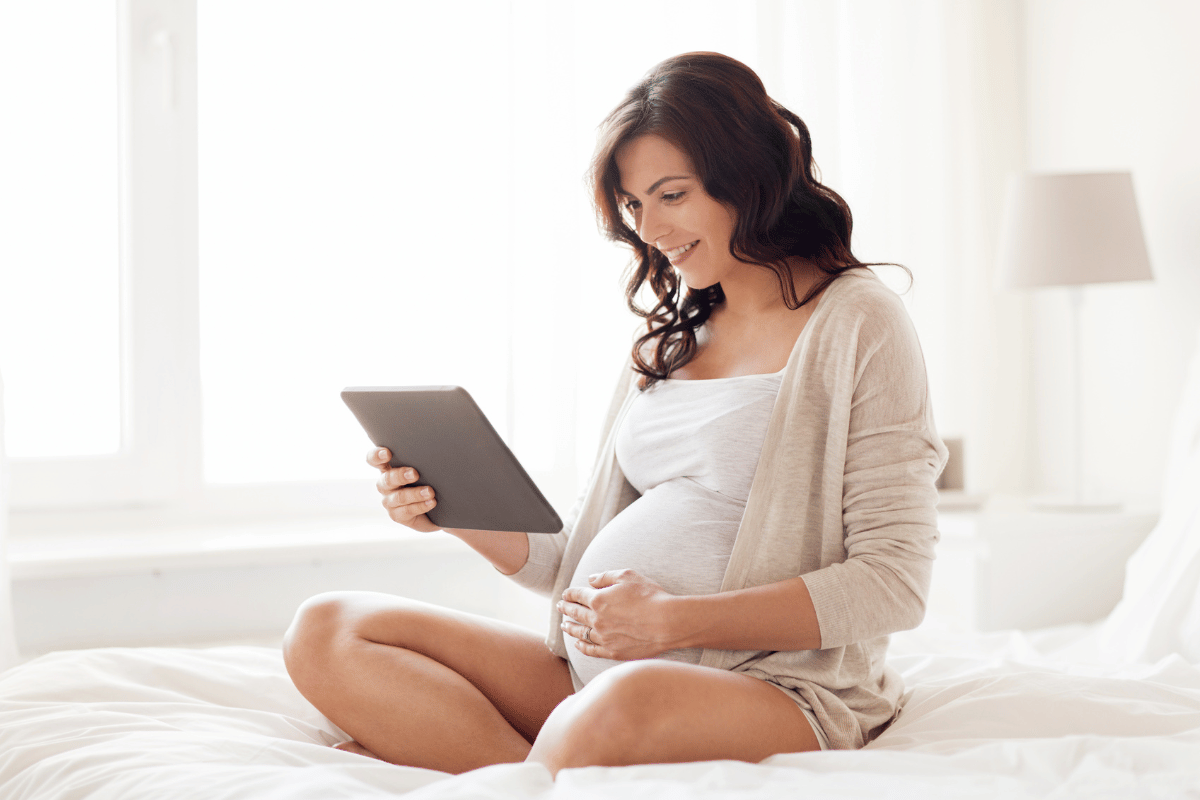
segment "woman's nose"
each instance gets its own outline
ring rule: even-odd
[[[656,241],[662,238],[666,232],[664,229],[664,223],[661,217],[644,207],[641,211],[637,232],[639,236],[644,243],[654,245]]]

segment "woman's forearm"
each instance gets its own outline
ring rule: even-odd
[[[819,649],[821,645],[820,631],[815,609],[803,578],[798,577],[761,586],[709,595],[677,596],[671,599],[666,617],[672,649],[687,648],[782,651]]]
[[[512,575],[519,571],[527,562],[529,554],[528,538],[526,533],[509,531],[490,531],[459,529],[444,529],[449,533],[463,541],[483,556],[505,575]]]

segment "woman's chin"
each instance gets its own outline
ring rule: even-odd
[[[688,275],[676,268],[676,272],[684,287],[689,290],[698,292],[706,290],[711,288],[720,282],[716,280],[706,280],[694,275],[689,279]]]

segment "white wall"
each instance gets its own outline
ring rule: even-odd
[[[0,672],[8,668],[17,658],[17,648],[12,621],[12,613],[7,552],[7,539],[9,515],[8,504],[8,465],[5,448],[4,423],[4,383],[0,379]]]
[[[1200,84],[1200,49],[1194,40],[1200,29],[1200,4],[1188,0],[1025,0],[1026,140],[1028,169],[1038,172],[1132,170],[1155,279],[1152,283],[1099,286],[1086,289],[1083,311],[1083,354],[1085,486],[1126,501],[1157,500],[1166,457],[1169,426],[1200,321]],[[1069,310],[1064,290],[1044,290],[1032,300],[1032,348],[1029,361],[1034,393],[1028,488],[1036,491],[1067,490],[1070,472],[1070,345]]]
[[[811,123],[830,184],[846,192],[865,236],[901,208],[920,206],[893,235],[885,230],[859,254],[911,263],[919,281],[913,316],[938,303],[950,312],[940,329],[923,330],[943,435],[966,437],[968,489],[993,492],[1066,490],[1071,443],[1068,307],[1057,289],[1031,297],[994,288],[995,241],[1005,174],[1025,168],[1040,171],[1132,169],[1156,277],[1153,283],[1088,288],[1084,327],[1087,477],[1092,488],[1131,501],[1158,499],[1170,422],[1200,319],[1200,156],[1200,56],[1189,38],[1200,29],[1200,2],[1159,0],[980,0],[968,3],[913,0],[905,34],[880,58],[892,65],[923,35],[920,80],[883,80],[864,60],[881,46],[863,31],[887,32],[893,4],[796,3],[778,55],[786,99]],[[344,559],[335,564],[254,565],[241,570],[147,571],[122,584],[113,576],[58,580],[18,574],[14,592],[19,632],[27,654],[55,647],[157,641],[195,609],[183,608],[184,599],[227,580],[225,601],[255,610],[237,615],[239,629],[195,628],[197,635],[221,636],[280,632],[298,602],[315,591],[353,584],[446,602],[447,583],[429,577],[428,562],[375,563],[366,581],[363,565]],[[835,147],[842,126],[868,134],[885,130],[897,139],[895,158],[913,152],[910,141],[927,142],[941,166],[931,172],[915,166],[883,186],[861,148]],[[75,607],[128,590],[131,610],[137,597],[153,601],[102,632],[67,620]],[[479,560],[479,587],[468,606],[496,610],[492,583],[503,583]],[[522,597],[512,601],[511,615],[544,625]],[[252,589],[273,585],[273,597],[259,602]],[[948,284],[933,292],[935,261]],[[608,400],[597,392],[598,409]]]
[[[48,540],[38,554],[22,548],[13,554],[12,573],[13,614],[20,654],[27,658],[54,650],[106,646],[180,645],[236,641],[278,644],[302,601],[325,591],[353,590],[383,592],[503,620],[543,633],[549,618],[549,601],[514,584],[463,543],[445,534],[404,534],[391,521],[314,521],[306,526],[263,526],[215,532],[159,530],[150,545],[132,538],[110,540],[103,549],[83,537],[66,537],[55,549]]]

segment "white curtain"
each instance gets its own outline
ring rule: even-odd
[[[1114,661],[1156,661],[1175,652],[1194,663],[1200,661],[1200,490],[1200,378],[1200,339],[1199,335],[1173,427],[1162,499],[1162,512],[1157,525],[1127,563],[1123,598],[1100,628],[1103,653]]]
[[[15,663],[17,655],[12,620],[8,566],[6,550],[6,538],[8,526],[8,470],[4,444],[4,420],[3,383],[0,377],[0,670],[6,669]]]
[[[997,289],[993,278],[995,245],[1006,177],[1024,168],[1023,17],[1019,1],[965,2],[947,0],[805,0],[793,3],[760,3],[775,13],[760,29],[760,71],[769,90],[806,121],[812,132],[814,155],[826,183],[844,196],[854,213],[854,254],[867,261],[899,262],[911,268],[914,284],[903,296],[922,340],[938,427],[943,436],[964,438],[968,481],[971,491],[1021,491],[1028,452],[1026,439],[1012,433],[1027,430],[1026,380],[1028,353],[1025,340],[1027,298]],[[880,268],[881,277],[899,291],[907,289],[907,277],[898,269]]]
[[[581,179],[600,119],[647,69],[662,58],[690,50],[719,50],[757,69],[770,92],[808,122],[824,180],[846,197],[855,215],[855,250],[861,258],[910,265],[917,282],[906,298],[925,347],[938,416],[946,434],[968,438],[967,452],[982,465],[993,446],[1008,447],[1020,422],[974,411],[979,402],[1006,413],[1021,406],[1019,381],[995,377],[996,347],[1015,340],[1012,313],[994,313],[990,275],[996,213],[1006,173],[1021,167],[1020,4],[1015,0],[968,4],[945,0],[813,0],[747,3],[615,0],[601,7],[534,0],[476,7],[490,22],[461,31],[461,46],[475,57],[444,61],[437,39],[398,55],[387,31],[413,25],[436,32],[448,12],[428,7],[417,17],[388,3],[359,3],[377,23],[378,39],[354,30],[358,17],[329,6],[324,19],[282,2],[208,3],[199,8],[201,59],[201,337],[207,478],[218,483],[357,478],[361,435],[328,387],[354,383],[464,383],[509,437],[518,455],[556,502],[568,506],[589,466],[609,390],[635,323],[621,303],[620,271],[625,255],[599,240]],[[457,120],[467,108],[488,136],[457,124],[413,127],[408,108],[423,107],[432,119]],[[314,59],[308,47],[317,34],[352,44],[353,51]],[[424,60],[439,64],[437,81],[396,86],[393,74],[417,71]],[[258,79],[266,63],[278,70],[272,103],[263,103]],[[390,336],[402,329],[416,340],[401,359]],[[313,419],[333,419],[344,426],[292,435]],[[292,473],[252,455],[274,451]],[[903,272],[883,269],[883,277],[903,289]],[[262,364],[261,349],[294,357]],[[272,41],[272,60],[262,60],[262,41]],[[402,90],[406,103],[378,102]],[[413,152],[430,154],[415,166]]]

